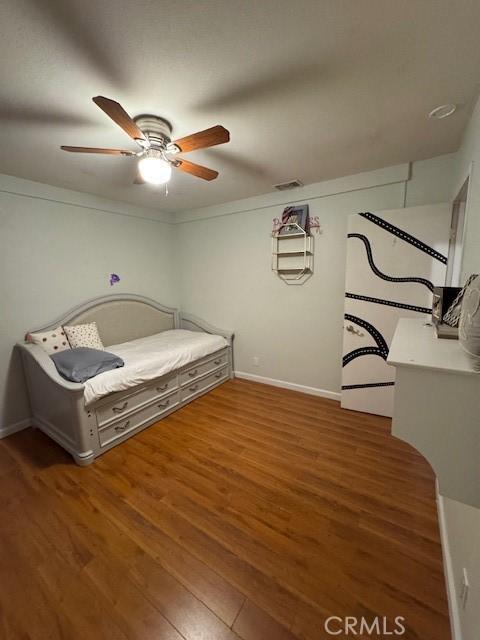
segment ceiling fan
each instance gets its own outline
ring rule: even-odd
[[[148,115],[141,115],[132,119],[118,102],[102,96],[97,96],[91,99],[98,106],[136,142],[141,148],[138,152],[127,150],[104,148],[61,146],[61,150],[79,153],[89,153],[122,156],[135,156],[138,160],[138,175],[134,183],[141,184],[146,182],[157,185],[168,183],[172,173],[172,167],[208,181],[213,180],[218,176],[218,172],[208,168],[177,157],[178,153],[184,153],[225,143],[230,140],[229,131],[218,125],[174,141],[171,140],[172,126],[168,121],[158,116]]]

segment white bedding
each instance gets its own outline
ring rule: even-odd
[[[124,359],[125,366],[114,370],[102,373],[88,380],[84,386],[85,405],[88,405],[111,393],[128,389],[156,378],[197,360],[227,346],[227,340],[222,336],[184,330],[169,330],[161,333],[120,344],[108,346],[106,350]]]

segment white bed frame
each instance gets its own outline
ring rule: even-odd
[[[214,327],[194,316],[180,312],[143,296],[132,294],[121,294],[97,298],[73,309],[54,321],[33,331],[47,331],[62,325],[96,322],[105,347],[158,333],[170,329],[179,328],[224,336],[229,344],[225,348],[142,385],[107,396],[85,408],[83,384],[69,382],[59,375],[51,358],[40,346],[26,342],[17,345],[21,352],[31,404],[32,424],[42,430],[71,454],[77,464],[84,466],[92,463],[96,457],[222,383],[233,376],[233,332]]]

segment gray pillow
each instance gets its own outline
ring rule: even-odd
[[[55,353],[51,357],[60,375],[70,381],[82,383],[91,378],[103,372],[124,366],[123,360],[114,354],[108,352],[90,348],[83,347],[79,347]]]

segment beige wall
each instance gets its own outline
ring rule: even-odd
[[[462,283],[471,273],[480,273],[480,99],[476,105],[464,135],[461,147],[456,155],[452,199],[456,196],[461,186],[471,171],[467,205],[466,230],[462,269]]]
[[[452,190],[452,155],[407,165],[403,165],[307,186],[293,194],[277,192],[171,217],[152,210],[0,175],[0,243],[2,267],[1,294],[9,303],[2,314],[0,347],[4,365],[0,371],[0,429],[29,417],[20,368],[11,347],[29,328],[38,326],[85,299],[119,290],[147,294],[168,304],[181,303],[184,308],[220,326],[230,327],[236,331],[236,370],[335,393],[339,392],[342,330],[346,221],[350,213],[365,209],[377,210],[444,201]],[[323,233],[315,237],[315,275],[302,287],[284,285],[270,270],[270,235],[272,219],[280,214],[288,198],[309,203],[311,215],[319,216]],[[108,273],[117,271],[123,280],[113,288],[108,285]],[[259,357],[259,366],[253,364],[253,357]]]
[[[135,207],[7,176],[0,176],[0,298],[2,302],[0,316],[0,431],[29,417],[29,410],[19,358],[13,351],[13,345],[24,336],[26,331],[48,322],[70,308],[92,297],[121,292],[133,292],[153,297],[168,305],[177,303],[176,288],[173,282],[173,228],[159,212]],[[108,284],[110,272],[120,274],[121,282],[113,287]]]
[[[276,193],[176,215],[177,253],[180,283],[179,292],[182,307],[220,326],[235,330],[235,369],[241,372],[284,381],[336,394],[340,390],[347,218],[351,213],[367,210],[375,211],[413,205],[448,201],[450,191],[454,156],[444,156],[428,161],[415,163],[410,174],[408,164],[308,186],[294,192]],[[302,286],[288,286],[270,271],[272,218],[280,216],[287,200],[293,200],[298,203],[308,202],[311,216],[319,216],[323,233],[315,236],[315,272],[312,278]],[[259,366],[254,366],[253,357],[259,357]]]
[[[445,526],[448,539],[448,547],[453,577],[451,584],[452,596],[456,613],[457,621],[460,632],[456,640],[477,640],[480,628],[480,509],[475,508],[450,499],[444,499]],[[451,198],[456,196],[469,171],[471,172],[467,205],[467,216],[462,271],[462,283],[471,273],[480,273],[480,100],[477,104],[465,133],[461,147],[456,155],[453,187]],[[470,584],[470,591],[466,607],[463,609],[460,602],[460,589],[464,567],[467,571]],[[461,461],[452,461],[452,464],[461,464]]]
[[[454,607],[453,616],[457,628],[457,632],[453,640],[478,640],[480,627],[480,509],[447,498],[443,498],[444,523],[447,535],[444,543],[451,569],[450,593]],[[469,592],[465,608],[462,607],[461,598],[461,589],[464,567],[467,572],[469,583]]]

